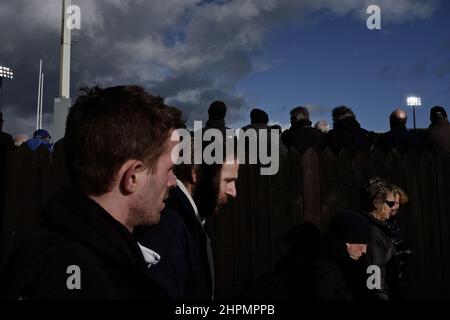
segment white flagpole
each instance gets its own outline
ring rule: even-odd
[[[43,109],[43,99],[44,91],[43,93],[44,81],[44,73],[42,73],[41,88],[41,95],[40,108],[39,125],[39,129],[43,128],[42,127],[42,123]]]
[[[39,128],[39,118],[40,110],[41,92],[41,83],[42,77],[41,79],[42,67],[42,60],[40,60],[39,75],[39,81],[38,92],[37,107],[36,124],[36,130],[40,129]]]

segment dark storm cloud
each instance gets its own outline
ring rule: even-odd
[[[228,122],[246,118],[248,106],[245,98],[236,93],[235,86],[237,81],[254,70],[256,64],[252,60],[259,52],[263,52],[266,35],[276,26],[286,23],[297,23],[310,12],[325,11],[340,16],[350,16],[365,20],[364,9],[371,1],[292,0],[207,1],[193,0],[73,0],[81,9],[81,30],[75,36],[78,40],[72,47],[71,96],[76,97],[78,86],[98,84],[105,86],[121,84],[137,84],[145,87],[155,94],[166,96],[167,100],[183,109],[191,120],[205,116],[205,109],[212,100],[223,99],[229,106]],[[0,28],[1,32],[0,63],[13,67],[16,75],[13,81],[4,81],[5,102],[3,109],[6,118],[5,129],[14,134],[24,132],[31,134],[36,106],[39,59],[43,59],[45,76],[44,115],[44,127],[51,129],[51,114],[53,110],[53,98],[58,95],[60,26],[61,0],[17,0],[0,2]],[[393,23],[429,17],[436,9],[439,1],[395,0],[376,1],[387,15],[383,21]]]

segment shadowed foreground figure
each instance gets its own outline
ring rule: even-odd
[[[343,211],[334,218],[331,223],[329,232],[321,242],[320,250],[318,256],[313,260],[310,271],[314,282],[311,293],[311,298],[319,300],[357,300],[363,298],[364,287],[365,283],[364,275],[360,271],[356,262],[366,251],[372,235],[372,231],[370,226],[366,219],[360,213],[353,211]]]
[[[163,299],[168,295],[153,281],[147,269],[159,261],[158,253],[138,244],[131,234],[136,226],[158,224],[168,190],[176,184],[172,170],[173,164],[170,155],[175,142],[170,140],[173,124],[172,118],[161,98],[151,96],[140,87],[132,86],[119,86],[103,89],[98,88],[86,89],[71,108],[67,120],[64,142],[67,168],[71,177],[73,188],[62,192],[49,202],[42,213],[42,220],[12,257],[2,276],[0,289],[2,298],[31,300],[48,299]]]

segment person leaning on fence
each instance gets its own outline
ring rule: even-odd
[[[429,146],[433,151],[437,152],[441,152],[450,155],[450,124],[447,117],[447,114],[444,107],[440,106],[434,106],[430,111],[430,119],[431,123],[428,129],[428,142]]]
[[[291,127],[283,132],[280,137],[281,141],[288,150],[294,149],[303,154],[309,148],[311,148],[318,152],[322,151],[326,144],[325,136],[322,132],[312,127],[311,128],[312,123],[309,118],[309,112],[307,108],[302,106],[293,108],[290,112]]]
[[[425,148],[425,144],[420,137],[416,132],[407,130],[406,126],[407,120],[407,116],[405,111],[401,109],[395,109],[391,114],[389,118],[390,126],[390,131],[384,133],[377,139],[376,146],[382,149],[386,153],[395,148],[399,153],[404,154],[410,150],[421,151]]]
[[[394,210],[395,204],[395,190],[394,186],[387,183],[386,180],[378,178],[372,178],[361,188],[361,212],[370,224],[372,229],[372,237],[367,249],[367,253],[361,261],[361,272],[366,272],[369,266],[375,266],[379,268],[380,282],[379,288],[366,288],[367,299],[386,300],[390,299],[390,284],[388,275],[391,271],[392,260],[395,254],[395,248],[386,229],[385,223],[391,216]]]
[[[372,230],[367,220],[359,213],[355,211],[347,210],[336,215],[330,225],[329,231],[321,243],[319,252],[309,268],[313,283],[310,298],[320,300],[358,300],[362,297],[363,291],[362,276],[356,261],[366,253],[367,245],[370,241],[372,234]]]
[[[104,89],[99,88],[85,89],[70,110],[67,120],[64,141],[67,168],[74,185],[73,189],[62,192],[49,202],[42,213],[42,220],[11,258],[2,276],[1,296],[11,299],[131,299],[136,298],[165,299],[168,295],[150,277],[148,270],[159,258],[157,253],[138,244],[132,235],[134,228],[141,225],[150,225],[158,223],[169,188],[176,185],[170,153],[176,142],[170,141],[173,124],[171,116],[161,98],[152,96],[138,86],[118,86]]]
[[[333,152],[338,153],[342,149],[346,149],[352,152],[362,149],[362,150],[369,151],[372,144],[373,134],[362,128],[358,121],[356,119],[354,112],[349,108],[345,106],[340,106],[332,109],[333,129],[329,131],[327,137],[329,146]]]

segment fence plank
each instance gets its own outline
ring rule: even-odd
[[[338,159],[336,156],[331,150],[327,148],[322,153],[320,157],[320,173],[321,203],[321,209],[322,223],[321,227],[322,233],[326,232],[333,217],[335,216],[339,209],[339,183],[338,176],[336,173],[338,169]]]
[[[406,166],[407,172],[411,173],[405,176],[405,186],[411,200],[407,206],[408,212],[408,217],[405,230],[405,236],[413,252],[410,261],[410,273],[407,291],[407,296],[410,298],[421,299],[427,297],[428,291],[426,281],[426,276],[428,271],[426,267],[426,254],[424,250],[423,239],[423,224],[421,210],[422,206],[420,192],[420,178],[417,174],[420,169],[418,155],[414,152],[408,152],[405,157]]]
[[[303,156],[303,181],[304,185],[303,189],[304,195],[304,221],[312,223],[320,229],[322,224],[320,210],[320,184],[319,161],[319,157],[313,149],[309,148]]]

